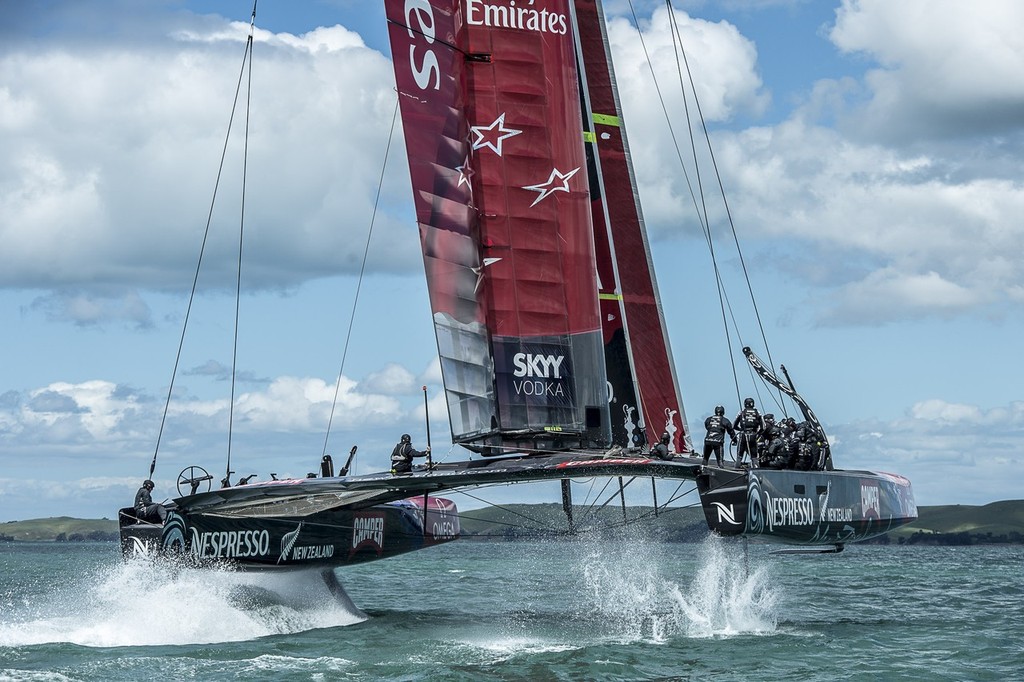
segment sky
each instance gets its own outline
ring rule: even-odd
[[[227,152],[200,277],[163,431],[162,420],[253,8],[249,1],[0,0],[0,521],[52,516],[109,517],[130,503],[160,441],[154,498],[173,497],[178,471],[195,464],[223,476],[232,419],[231,468],[239,475],[300,476],[317,469],[324,448],[338,460],[357,444],[356,474],[382,470],[400,433],[425,446],[428,412],[435,460],[462,458],[449,436],[401,134],[390,144],[395,95],[382,3],[359,0],[261,1],[256,19],[234,403],[231,384],[241,194],[240,113]],[[919,505],[978,504],[1024,497],[1024,374],[1016,346],[1024,327],[1024,46],[1024,5],[1014,0],[674,1],[675,13],[772,359],[785,365],[829,433],[837,467],[901,473],[913,481]],[[698,443],[715,404],[736,413],[739,394],[767,401],[742,368],[736,389],[710,257],[682,169],[692,154],[671,141],[689,139],[664,1],[604,0],[626,126],[688,423]],[[743,339],[764,357],[764,347],[720,200],[709,208],[718,261]],[[487,500],[556,501],[556,493],[485,491]],[[718,180],[701,175],[708,196]]]

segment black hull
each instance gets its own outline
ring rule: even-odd
[[[265,516],[192,513],[180,508],[171,511],[164,525],[137,522],[130,509],[121,510],[119,517],[122,551],[126,557],[139,553],[180,555],[199,564],[228,562],[243,570],[327,568],[383,559],[458,539],[460,529],[455,503],[441,498],[430,498],[424,526],[423,497],[362,508],[330,509],[300,516]]]
[[[910,482],[900,476],[862,471],[802,471],[769,469],[735,470],[710,467],[696,479],[709,528],[722,536],[758,537],[777,542],[806,545],[838,545],[870,539],[916,520],[917,510]]]

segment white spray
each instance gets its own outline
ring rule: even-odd
[[[594,548],[581,560],[589,606],[615,639],[661,641],[676,637],[707,637],[773,633],[777,628],[776,608],[778,593],[769,586],[766,567],[752,565],[748,574],[741,546],[713,536],[699,545],[687,546],[696,549],[696,568],[689,562],[674,565],[666,555],[664,544],[639,540],[609,546],[606,542]]]

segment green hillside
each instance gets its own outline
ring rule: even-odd
[[[0,541],[52,541],[61,539],[67,541],[90,540],[116,540],[118,530],[116,521],[107,519],[79,519],[67,516],[0,523]]]
[[[888,534],[892,539],[905,541],[932,542],[926,536],[946,536],[934,540],[955,539],[949,536],[958,536],[961,540],[970,539],[976,542],[1003,542],[1024,543],[1024,500],[1009,500],[996,502],[981,506],[960,505],[918,507],[919,517],[916,522]]]

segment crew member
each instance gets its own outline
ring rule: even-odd
[[[162,524],[166,521],[167,511],[163,505],[153,503],[151,493],[155,486],[152,480],[147,479],[142,484],[135,497],[134,508],[136,515],[140,520],[154,522],[157,520]]]
[[[738,433],[739,441],[736,458],[738,465],[742,464],[745,455],[749,453],[752,467],[756,468],[758,464],[756,442],[757,436],[764,428],[763,420],[759,412],[756,408],[754,400],[748,397],[744,401],[744,407],[736,417],[733,425]]]
[[[776,422],[773,413],[768,413],[763,416],[764,427],[758,437],[758,462],[760,466],[771,468],[784,468],[788,457],[782,454],[784,444],[783,431]]]
[[[714,452],[718,468],[723,466],[723,450],[725,433],[728,433],[732,442],[736,441],[736,435],[733,425],[725,416],[725,406],[715,406],[714,415],[708,417],[705,421],[706,434],[704,442],[703,457],[703,466],[707,466],[712,453]]]
[[[663,460],[670,460],[673,458],[673,454],[670,448],[670,436],[667,432],[663,432],[660,442],[653,446],[651,450],[651,454],[656,457]]]
[[[821,430],[809,421],[804,421],[798,425],[794,434],[799,443],[799,453],[795,467],[802,470],[824,469],[827,452],[827,442]]]
[[[410,472],[412,468],[412,463],[414,458],[428,456],[431,450],[429,446],[422,452],[414,449],[411,444],[411,436],[408,434],[403,434],[399,442],[392,451],[391,460],[392,467],[390,472],[394,474]]]
[[[780,422],[780,427],[782,434],[782,445],[780,449],[780,455],[783,461],[780,468],[793,469],[797,468],[799,452],[799,441],[796,434],[797,426],[795,419],[792,417],[787,417]]]

